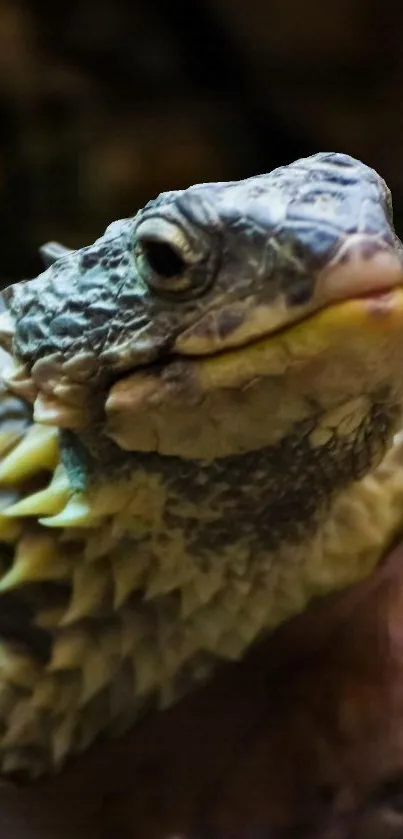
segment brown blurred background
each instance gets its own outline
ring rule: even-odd
[[[37,245],[52,237],[74,247],[91,242],[112,219],[130,214],[161,190],[185,186],[197,181],[238,178],[264,171],[315,151],[334,150],[352,153],[379,170],[393,190],[398,229],[403,228],[403,5],[393,0],[223,0],[53,0],[0,0],[0,272],[3,282],[35,274],[40,270]]]

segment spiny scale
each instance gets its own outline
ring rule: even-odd
[[[1,423],[7,412],[0,412],[0,428],[3,456],[0,466],[0,486],[12,488],[9,505],[0,514],[0,549],[4,545],[4,565],[0,577],[0,634],[3,626],[4,598],[12,597],[18,623],[22,612],[28,628],[24,640],[12,641],[5,633],[0,648],[0,770],[5,774],[24,771],[30,778],[58,770],[69,756],[83,751],[100,735],[122,733],[154,699],[162,708],[209,676],[219,658],[237,659],[260,634],[306,606],[307,590],[317,594],[364,576],[377,560],[383,543],[400,526],[403,497],[403,444],[400,440],[378,472],[338,500],[329,524],[298,558],[301,570],[292,586],[278,562],[278,576],[264,575],[264,562],[258,576],[235,577],[231,572],[231,556],[201,572],[174,545],[158,559],[146,543],[136,542],[130,529],[129,513],[121,514],[123,488],[104,488],[88,496],[74,494],[58,457],[57,431],[27,421],[25,404],[21,401],[21,418],[16,417],[13,399],[15,421],[2,433]],[[43,644],[38,652],[33,643],[35,633],[40,633]],[[348,539],[352,555],[339,552]],[[135,494],[127,510],[135,508]],[[28,478],[30,491],[24,490]]]
[[[23,440],[8,454],[0,465],[0,484],[10,484],[14,485],[31,477],[41,470],[53,470],[57,464],[58,454],[58,431],[54,428],[48,428],[33,424],[27,432]]]

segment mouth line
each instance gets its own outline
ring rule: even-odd
[[[202,354],[192,353],[168,352],[164,356],[142,365],[137,365],[112,377],[108,386],[112,387],[132,375],[148,373],[159,373],[175,364],[186,362],[193,364],[211,359],[238,354],[267,340],[276,338],[291,331],[304,323],[313,321],[325,311],[340,307],[344,304],[362,301],[368,301],[369,305],[373,301],[375,306],[379,305],[379,312],[390,309],[390,304],[397,291],[403,291],[403,284],[364,291],[326,304],[315,310],[308,313],[297,320],[289,322],[267,332],[263,332],[249,340],[230,347],[224,347],[213,352]]]
[[[178,352],[171,355],[177,358],[209,358],[238,351],[267,339],[276,337],[286,333],[299,326],[300,324],[312,321],[323,312],[330,309],[334,309],[346,303],[363,300],[383,301],[387,302],[388,298],[392,299],[397,288],[403,288],[403,286],[393,286],[376,290],[368,290],[358,294],[332,301],[306,313],[299,318],[279,325],[279,326],[255,336],[250,339],[230,347],[224,347],[211,353],[202,354],[194,352],[182,353]]]
[[[182,353],[178,351],[161,350],[161,355],[153,360],[142,364],[130,366],[124,369],[114,373],[110,371],[97,381],[97,392],[104,395],[109,392],[117,385],[133,376],[161,375],[166,371],[172,370],[172,375],[176,375],[173,370],[177,365],[195,365],[214,359],[235,357],[266,341],[274,340],[291,332],[307,322],[313,322],[324,312],[332,309],[336,309],[346,304],[362,301],[364,306],[366,301],[369,308],[373,304],[373,317],[385,315],[393,309],[393,299],[398,291],[403,292],[403,283],[363,290],[360,294],[356,291],[350,297],[346,297],[332,301],[306,313],[298,319],[284,323],[275,328],[260,333],[239,344],[218,348],[210,353]],[[37,389],[41,392],[41,386]]]
[[[273,341],[274,358],[276,351],[276,339],[280,336],[292,332],[308,321],[313,322],[321,317],[324,312],[351,304],[362,304],[361,308],[368,311],[363,316],[374,322],[382,323],[397,310],[403,310],[403,284],[364,291],[332,302],[306,314],[298,320],[260,334],[239,345],[220,349],[210,354],[194,355],[171,352],[146,364],[129,367],[114,375],[109,373],[102,382],[98,380],[95,398],[91,409],[87,398],[94,398],[94,388],[89,387],[80,409],[56,393],[53,397],[38,387],[35,401],[35,419],[42,424],[74,429],[85,428],[89,421],[89,416],[96,416],[98,411],[104,412],[106,401],[113,397],[116,388],[130,386],[130,380],[134,385],[136,378],[141,384],[141,379],[160,380],[167,386],[173,385],[174,391],[182,377],[199,366],[215,359],[223,359],[223,363],[235,371],[238,362],[241,370],[245,363],[253,366],[253,360],[242,359],[241,355],[256,352],[260,353],[259,344],[265,357],[267,352],[271,355],[270,342]],[[353,320],[347,311],[347,321],[354,330],[354,323],[359,327],[360,317],[355,318],[353,309]],[[319,334],[329,326],[319,320]],[[330,330],[334,328],[330,319]]]

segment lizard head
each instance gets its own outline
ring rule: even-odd
[[[0,770],[8,772],[27,766],[30,776],[61,766],[68,754],[80,752],[101,733],[130,725],[150,698],[166,705],[209,674],[220,658],[238,659],[251,643],[305,607],[311,598],[368,576],[401,525],[403,482],[398,443],[385,452],[401,422],[403,395],[403,249],[394,232],[390,196],[384,181],[371,169],[346,155],[320,154],[262,176],[235,183],[205,184],[161,195],[132,218],[113,223],[95,244],[61,256],[38,278],[15,285],[3,293],[7,311],[0,320],[0,337],[14,364],[5,379],[12,392],[24,396],[35,422],[10,441],[3,425],[16,406],[0,400],[0,488],[13,491],[0,512],[0,635],[11,639],[12,647],[1,647]],[[18,639],[35,659],[16,658],[15,643]]]
[[[403,252],[393,228],[390,192],[374,170],[344,154],[317,154],[265,175],[230,183],[204,184],[160,195],[133,218],[113,223],[95,244],[64,255],[36,279],[15,285],[4,293],[9,315],[3,334],[17,364],[8,384],[32,400],[36,422],[61,428],[62,458],[76,492],[107,492],[107,501],[90,500],[91,517],[112,512],[121,502],[117,486],[128,485],[144,530],[184,539],[185,553],[201,562],[228,551],[256,557],[275,551],[285,543],[300,544],[303,536],[317,530],[335,496],[369,472],[379,462],[400,421],[403,390],[401,359],[403,347]],[[70,522],[68,514],[48,520],[53,525]]]
[[[111,437],[122,449],[209,460],[277,444],[301,426],[321,429],[328,413],[354,400],[361,406],[362,420],[378,400],[391,404],[400,402],[401,290],[403,275],[402,249],[394,233],[389,189],[373,170],[344,154],[319,154],[268,174],[239,182],[198,185],[185,190],[162,194],[132,218],[112,223],[96,244],[65,254],[36,279],[13,286],[4,293],[10,315],[5,332],[17,363],[12,385],[35,400],[35,419],[77,432],[93,426],[93,436]]]

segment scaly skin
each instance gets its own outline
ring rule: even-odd
[[[59,257],[39,278],[7,289],[0,333],[13,362],[4,372],[0,481],[2,487],[0,607],[0,768],[4,774],[24,773],[31,778],[55,770],[101,735],[124,731],[146,708],[166,705],[207,677],[220,661],[237,659],[263,635],[306,607],[312,598],[347,585],[369,574],[401,528],[403,503],[403,451],[399,436],[403,397],[403,249],[394,232],[389,191],[372,169],[344,155],[322,154],[241,183],[202,185],[160,196],[131,219],[113,223],[94,245]]]

